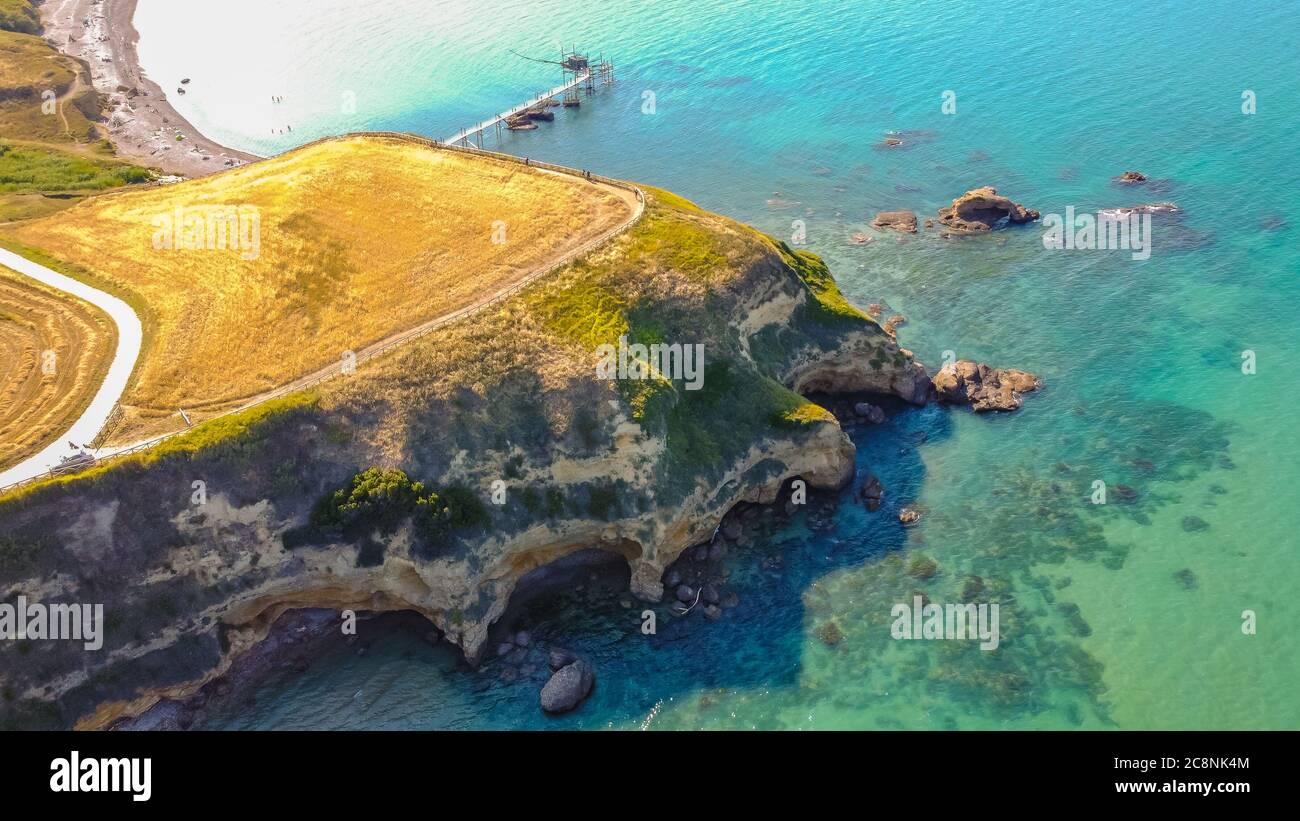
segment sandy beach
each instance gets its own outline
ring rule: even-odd
[[[60,50],[85,64],[103,104],[105,128],[121,157],[172,174],[188,177],[201,176],[257,159],[254,155],[228,148],[205,137],[172,107],[160,85],[145,75],[139,64],[137,50],[138,33],[132,23],[138,0],[47,0],[39,7],[45,38]]]

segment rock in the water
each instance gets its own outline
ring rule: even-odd
[[[716,586],[710,583],[705,585],[702,589],[701,594],[702,599],[709,605],[714,605],[718,604],[720,600],[720,596]]]
[[[828,646],[834,646],[840,643],[844,637],[842,632],[838,625],[833,621],[828,621],[820,626],[815,630],[815,634]]]
[[[1197,516],[1186,516],[1181,521],[1182,529],[1187,532],[1200,532],[1210,529],[1209,523]]]
[[[691,604],[696,601],[696,591],[688,585],[683,584],[676,587],[675,595],[678,601],[687,604]]]
[[[920,511],[915,508],[909,506],[903,508],[899,514],[899,519],[902,524],[909,525],[916,523],[921,519],[922,515]]]
[[[717,541],[710,545],[708,555],[708,559],[711,561],[719,561],[725,556],[726,550],[726,545],[721,541]]]
[[[562,648],[551,648],[548,660],[550,669],[554,672],[576,661],[577,657],[569,650]]]
[[[736,518],[729,518],[722,524],[720,532],[723,537],[734,542],[739,539],[743,531],[743,527],[740,521]]]
[[[511,642],[503,642],[498,645],[497,652],[497,656],[505,656],[512,652],[515,648],[515,645]]]
[[[595,680],[595,676],[589,665],[581,660],[577,660],[554,672],[541,691],[540,700],[542,709],[549,713],[564,713],[573,710],[590,694]]]
[[[917,556],[912,560],[907,569],[907,573],[915,578],[924,580],[932,578],[938,572],[938,564],[931,558],[924,556]]]
[[[885,492],[884,486],[876,476],[872,475],[867,480],[859,489],[859,497],[869,511],[874,512],[880,508]]]
[[[1016,410],[1022,406],[1021,394],[1038,389],[1042,383],[1035,375],[1016,369],[1000,369],[967,360],[959,360],[943,367],[933,379],[933,384],[940,401],[953,404],[969,404],[977,412],[996,410]]]
[[[521,647],[528,647],[531,642],[531,635],[526,631],[519,631],[515,637],[515,644]]]
[[[1171,202],[1161,202],[1127,207],[1119,207],[1098,210],[1098,218],[1102,220],[1115,221],[1126,220],[1135,215],[1149,214],[1158,215],[1178,215],[1183,213],[1181,207]]]
[[[915,212],[906,210],[888,211],[878,213],[872,222],[873,227],[889,229],[902,232],[916,233],[918,221]]]
[[[704,616],[710,621],[716,621],[721,617],[722,613],[721,609],[717,605],[709,604],[704,609]]]
[[[1193,571],[1187,567],[1178,571],[1173,574],[1176,581],[1186,590],[1191,590],[1197,588],[1197,580]]]
[[[1124,501],[1131,501],[1136,500],[1139,494],[1135,488],[1124,484],[1115,484],[1112,489],[1113,493],[1119,498]]]
[[[854,409],[855,414],[874,424],[880,424],[884,422],[886,417],[883,409],[873,404],[865,402],[855,404]]]
[[[1136,171],[1124,171],[1115,181],[1122,184],[1134,184],[1146,182],[1148,178],[1143,173]]]
[[[913,361],[912,366],[912,388],[911,395],[903,397],[913,405],[924,405],[935,399],[935,389],[931,378],[923,363]]]
[[[953,200],[952,205],[940,209],[938,213],[939,222],[957,231],[989,231],[1005,219],[1011,224],[1021,224],[1040,219],[1039,211],[1026,208],[1004,196],[999,195],[993,187],[983,187],[969,191]]]
[[[676,569],[670,570],[664,580],[664,586],[668,589],[674,589],[683,583],[682,574]]]

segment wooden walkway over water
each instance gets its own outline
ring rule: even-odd
[[[450,145],[471,145],[470,140],[477,137],[478,146],[482,148],[482,136],[486,130],[503,124],[511,117],[540,105],[586,83],[590,77],[590,72],[584,72],[573,79],[511,109],[496,115],[492,118],[473,127],[465,129],[446,139],[444,143]]]
[[[459,131],[442,142],[447,145],[483,148],[484,135],[491,129],[495,129],[498,142],[503,128],[510,128],[514,122],[527,117],[527,111],[539,112],[557,104],[556,99],[563,97],[565,107],[578,105],[578,89],[583,88],[588,96],[595,94],[597,81],[605,85],[613,83],[613,63],[600,57],[593,63],[587,55],[574,52],[567,55],[560,61],[542,60],[536,61],[559,65],[563,68],[565,81],[561,84],[487,120]],[[551,120],[551,115],[528,118]]]

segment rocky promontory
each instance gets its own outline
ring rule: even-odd
[[[197,427],[154,449],[0,497],[0,589],[36,602],[102,602],[106,613],[102,649],[91,653],[70,642],[43,642],[22,660],[14,642],[0,643],[0,726],[103,728],[164,702],[190,702],[263,641],[284,613],[311,608],[342,612],[413,611],[475,664],[487,656],[490,626],[500,618],[523,576],[593,547],[628,562],[631,595],[653,602],[664,595],[664,572],[687,548],[709,542],[730,510],[745,502],[772,504],[795,477],[811,488],[838,489],[853,479],[855,447],[830,413],[804,397],[814,393],[880,394],[925,403],[932,389],[928,373],[876,322],[844,299],[823,261],[665,192],[649,191],[644,219],[602,249],[548,276],[499,306],[368,361],[351,374]],[[599,347],[629,343],[699,346],[703,356],[685,371],[606,380],[597,373]],[[588,689],[581,669],[565,674],[546,701],[560,707]]]

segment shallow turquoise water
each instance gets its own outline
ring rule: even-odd
[[[307,2],[228,2],[224,19],[196,25],[198,4],[142,0],[138,21],[144,65],[166,87],[183,75],[194,79],[178,106],[207,134],[267,154],[323,134],[366,128],[409,130],[440,138],[559,80],[552,68],[511,57],[507,49],[549,57],[562,39],[614,58],[619,83],[537,131],[506,137],[500,149],[660,185],[787,239],[797,218],[858,304],[883,300],[911,320],[899,337],[933,367],[945,353],[1039,372],[1048,384],[1014,417],[899,409],[886,426],[858,436],[860,466],[882,476],[890,504],[872,515],[843,498],[834,532],[810,533],[799,518],[724,562],[742,604],[718,621],[662,619],[659,636],[644,638],[614,579],[534,603],[527,616],[536,634],[591,656],[601,683],[579,713],[553,721],[536,709],[542,664],[519,680],[503,681],[501,664],[474,671],[401,630],[380,636],[363,657],[340,648],[294,679],[268,683],[253,706],[212,718],[218,727],[1300,727],[1300,638],[1296,419],[1290,379],[1300,347],[1294,327],[1300,272],[1295,211],[1300,195],[1294,134],[1300,6],[1250,0],[1225,6],[1171,2],[1062,4],[866,3],[606,3],[496,3],[488,20],[468,4]],[[910,208],[927,215],[964,190],[986,183],[1048,214],[1172,199],[1186,217],[1156,224],[1156,250],[1143,262],[1121,252],[1045,250],[1037,227],[960,240],[875,234],[864,226],[877,209]],[[888,608],[921,589],[938,602],[957,600],[967,574],[977,574],[1001,596],[1004,643],[994,654],[961,642],[894,642],[888,637]],[[1093,506],[1087,501],[1094,479],[1136,487],[1136,503]],[[903,532],[890,513],[910,501],[930,511],[920,525]],[[934,558],[941,572],[925,582],[899,572],[917,554]],[[1162,183],[1120,190],[1109,179],[1133,167]],[[817,634],[832,619],[845,638],[829,647]],[[904,148],[880,149],[885,131],[906,131]],[[1241,611],[1256,611],[1258,634],[1241,634]],[[1241,374],[1241,351],[1255,351],[1258,373]],[[1241,113],[1245,89],[1257,95],[1257,114]],[[956,92],[956,114],[941,112],[944,91]],[[876,237],[865,246],[848,241],[857,230]]]

